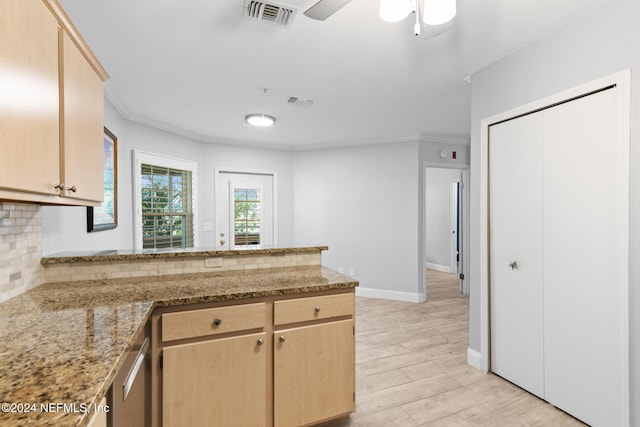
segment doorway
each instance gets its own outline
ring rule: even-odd
[[[423,269],[435,271],[455,276],[458,287],[459,293],[467,293],[464,278],[464,236],[466,188],[465,183],[468,179],[468,170],[463,167],[449,167],[438,164],[429,165],[425,164],[425,236]],[[429,282],[429,275],[425,273],[425,293],[428,300]]]
[[[216,189],[215,232],[216,246],[225,249],[244,249],[272,247],[276,245],[275,196],[274,173],[266,172],[250,172],[221,169],[216,172]]]

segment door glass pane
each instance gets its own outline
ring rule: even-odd
[[[260,189],[242,188],[235,188],[233,197],[234,203],[234,224],[235,246],[259,245],[261,234],[261,210]]]

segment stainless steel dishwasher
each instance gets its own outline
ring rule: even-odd
[[[146,325],[143,331],[137,339],[127,355],[123,364],[117,374],[107,395],[107,403],[110,408],[107,419],[107,425],[113,427],[148,427],[150,423],[150,363],[148,355],[150,350],[150,342],[149,325]]]

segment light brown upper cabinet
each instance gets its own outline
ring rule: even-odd
[[[22,1],[0,0],[0,117],[0,144],[2,151],[0,158],[0,200],[9,200],[69,205],[99,205],[103,197],[103,82],[108,76],[77,31],[57,0],[26,0]]]

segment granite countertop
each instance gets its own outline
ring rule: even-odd
[[[246,272],[226,272],[168,276],[52,283],[45,284],[0,304],[0,401],[3,405],[0,415],[0,425],[31,425],[84,426],[89,420],[93,408],[105,395],[122,362],[122,357],[131,347],[132,343],[149,318],[154,308],[196,303],[281,295],[355,287],[359,283],[323,266],[284,268]]]
[[[227,256],[260,255],[281,255],[299,253],[318,253],[329,248],[326,246],[288,246],[284,247],[278,246],[252,246],[232,249],[226,249],[210,247],[157,249],[88,251],[72,252],[64,252],[48,255],[41,259],[41,265],[64,263],[73,263],[99,261],[101,262],[108,261],[183,258]]]

